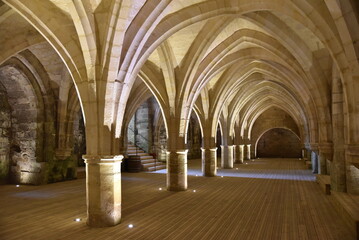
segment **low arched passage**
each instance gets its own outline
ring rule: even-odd
[[[290,130],[285,128],[272,128],[261,135],[256,143],[257,157],[264,158],[264,157],[271,158],[301,158],[301,143],[300,139],[297,134]]]

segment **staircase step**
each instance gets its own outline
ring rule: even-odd
[[[154,167],[150,167],[146,170],[149,171],[155,171],[163,169],[166,169],[166,165],[160,164],[162,165],[157,165],[156,167],[152,166]]]
[[[142,163],[142,160],[141,162],[143,167],[146,168],[151,167],[157,165],[155,166],[159,166],[163,164],[162,163],[156,162],[154,160],[154,158],[152,162]]]
[[[138,153],[129,151],[128,152],[127,151],[128,155],[141,155],[139,156],[149,155],[147,153],[141,152],[136,152]]]
[[[155,161],[156,160],[152,158],[150,159],[141,159],[141,164],[154,163]]]
[[[141,155],[135,156],[137,155],[131,155],[129,154],[130,157],[135,157],[141,160],[144,160],[153,159],[153,156],[147,155]]]
[[[127,148],[127,152],[128,156],[133,157],[135,157],[141,160],[142,171],[153,171],[166,168],[166,164],[164,164],[155,160],[152,155],[149,154],[137,147],[131,144],[128,144]]]
[[[164,164],[157,162],[152,162],[150,163],[146,163],[142,164],[144,168],[145,167],[146,168],[154,166],[163,166],[161,165],[166,166],[166,164]]]

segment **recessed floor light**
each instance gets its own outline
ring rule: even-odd
[[[196,190],[193,190],[193,192],[196,192]]]
[[[20,187],[20,185],[16,185],[16,187]]]
[[[163,188],[159,188],[160,192],[162,189]]]
[[[133,224],[129,224],[128,227],[129,228],[133,228],[134,227]]]
[[[74,221],[79,222],[81,221],[81,218],[78,218],[74,219]]]

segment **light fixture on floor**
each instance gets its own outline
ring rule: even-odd
[[[159,188],[159,191],[162,191],[162,188]]]
[[[235,169],[238,170],[238,168]]]
[[[196,190],[193,190],[193,192],[196,192]]]
[[[74,220],[75,222],[79,222],[83,219],[79,218],[75,218]]]
[[[222,174],[221,178],[225,177],[223,176]]]
[[[16,187],[20,187],[20,185],[16,185]]]
[[[248,163],[244,163],[247,165],[248,165]]]
[[[197,173],[195,176],[198,177]]]
[[[133,224],[129,224],[128,227],[129,228],[133,228],[134,227]]]

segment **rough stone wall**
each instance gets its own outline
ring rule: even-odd
[[[158,138],[159,144],[159,148],[157,152],[158,160],[163,162],[167,161],[167,141],[167,137],[166,130],[164,124],[162,124],[159,129]]]
[[[189,127],[188,125],[187,137],[188,159],[196,159],[201,158],[201,144],[202,140],[200,127],[198,122],[193,118],[196,116],[192,116],[190,120]]]
[[[9,179],[10,156],[10,145],[11,125],[11,111],[7,96],[6,89],[0,84],[0,184],[7,183]]]
[[[222,140],[222,136],[221,131],[219,126],[217,127],[216,140],[217,154],[217,158],[220,159],[222,154],[221,151]],[[220,162],[218,159],[217,163],[220,164]]]
[[[151,133],[150,128],[152,124],[150,117],[150,110],[148,102],[147,101],[143,104],[142,104],[136,112],[135,121],[135,132],[137,129],[137,134],[135,134],[136,145],[138,146],[146,152],[150,152],[149,151],[151,147],[150,145],[150,141]]]
[[[130,143],[134,144],[135,142],[135,131],[134,133],[135,125],[135,117],[131,117],[133,118],[130,120],[127,132],[127,141]]]
[[[270,157],[277,158],[275,157],[286,158],[301,158],[301,144],[297,136],[292,132],[286,129],[274,128],[265,133],[260,139],[257,146],[257,157]]]
[[[28,79],[23,74],[13,67],[8,66],[1,69],[0,74],[0,80],[6,89],[8,96],[8,101],[12,108],[11,115],[12,136],[11,136],[10,159],[11,163],[10,176],[10,181],[15,183],[30,184],[39,184],[42,180],[44,171],[41,171],[42,165],[36,161],[41,159],[41,151],[37,148],[38,142],[42,140],[37,135],[38,127],[42,127],[38,121],[37,97]]]
[[[86,152],[86,139],[84,122],[82,114],[82,112],[80,112],[74,122],[73,144],[74,148],[73,149],[73,154],[76,159],[77,165],[78,166],[86,166],[82,157]]]

